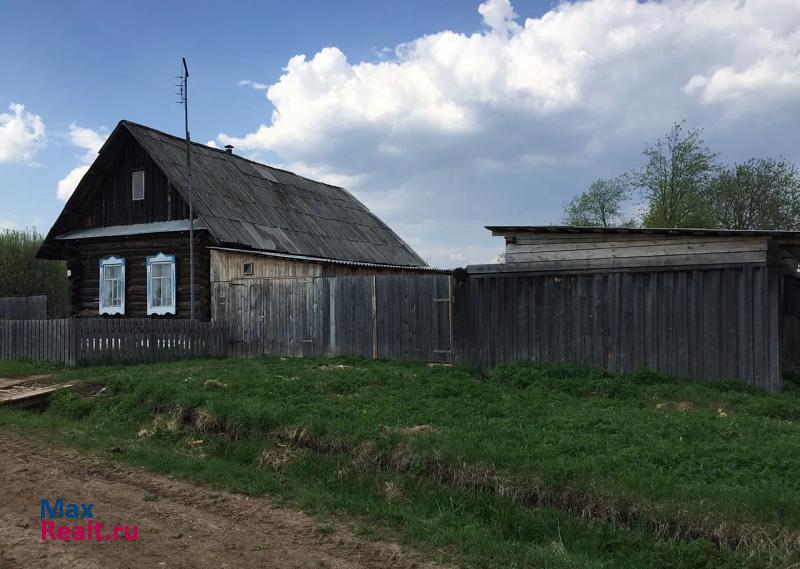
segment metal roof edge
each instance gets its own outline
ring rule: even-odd
[[[788,230],[771,230],[763,229],[749,230],[727,229],[695,228],[639,228],[617,227],[593,227],[554,225],[548,226],[514,226],[486,225],[486,229],[497,235],[514,232],[523,233],[580,233],[589,234],[593,233],[600,234],[652,234],[730,236],[760,236],[800,238],[800,231]]]
[[[429,267],[430,266],[396,265],[334,259],[329,258],[306,256],[302,255],[276,252],[237,248],[220,246],[208,246],[209,249],[280,258],[305,262],[311,262],[352,266],[394,269],[434,273],[451,274],[452,270]]]
[[[181,220],[135,224],[79,229],[70,231],[66,233],[55,237],[56,240],[89,239],[87,238],[112,237],[161,233],[178,232],[189,231],[189,219]],[[199,230],[204,230],[208,228],[200,220],[195,220],[194,229]]]

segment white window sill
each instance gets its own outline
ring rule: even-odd
[[[119,307],[101,307],[99,311],[100,315],[124,315],[124,306]]]
[[[152,308],[148,307],[147,315],[150,316],[154,315],[156,316],[167,315],[169,314],[174,315],[176,312],[174,307],[164,307]]]

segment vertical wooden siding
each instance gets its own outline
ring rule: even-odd
[[[489,369],[500,363],[524,360],[542,362],[581,362],[621,372],[650,367],[674,375],[702,379],[732,379],[774,390],[781,389],[780,314],[781,277],[773,268],[746,266],[726,269],[557,275],[473,277],[456,284],[454,297],[456,361]]]
[[[153,160],[131,134],[124,132],[122,142],[117,147],[117,153],[112,164],[97,182],[90,200],[82,208],[82,226],[88,228],[172,220],[189,218],[188,206]],[[132,200],[132,171],[141,170],[145,172],[144,200]]]
[[[38,296],[14,297],[6,297],[0,298],[0,319],[11,320],[38,320],[47,318],[47,295],[40,295]]]
[[[783,325],[782,355],[784,368],[800,372],[800,276],[786,275],[784,279]]]
[[[0,321],[0,360],[27,359],[57,363],[69,363],[68,348],[70,344],[70,321],[66,319],[57,320],[8,320]]]
[[[214,282],[213,288],[212,319],[225,325],[231,355],[322,356],[351,355],[355,356],[432,361],[450,361],[449,293],[449,275],[399,275],[394,276],[336,277],[304,277],[252,279],[236,282]]]

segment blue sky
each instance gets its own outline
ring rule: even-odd
[[[800,55],[800,4],[792,0],[714,0],[646,2],[599,0],[571,3],[495,0],[484,2],[432,0],[401,2],[12,2],[0,0],[0,79],[0,225],[47,230],[64,205],[57,197],[58,182],[86,167],[95,148],[122,117],[180,135],[183,117],[173,95],[181,55],[189,59],[192,138],[199,142],[233,143],[238,153],[348,187],[434,264],[448,266],[491,260],[502,247],[481,227],[486,224],[557,222],[561,204],[598,177],[611,176],[641,164],[641,145],[663,134],[676,119],[705,129],[707,142],[728,162],[759,156],[783,156],[800,163]]]

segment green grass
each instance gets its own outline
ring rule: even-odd
[[[59,374],[64,371],[63,367],[58,365],[27,360],[15,360],[13,361],[0,361],[0,377],[5,378],[12,378],[21,376],[25,376],[37,374]]]
[[[65,392],[57,395],[47,413],[0,410],[0,424],[97,452],[119,446],[121,459],[153,469],[254,495],[267,493],[321,515],[345,511],[371,531],[387,531],[433,555],[480,567],[780,567],[798,561],[798,550],[757,544],[737,550],[713,543],[713,530],[724,525],[744,536],[794,534],[800,529],[800,398],[796,389],[777,395],[733,384],[701,384],[668,378],[649,372],[620,376],[577,366],[502,365],[486,382],[468,370],[420,364],[358,360],[240,359],[60,370],[57,378],[106,386],[106,396],[96,398]],[[278,444],[290,444],[291,455],[276,469],[257,467],[263,452]],[[36,373],[36,365],[0,364],[0,377],[21,370]],[[679,539],[658,539],[677,534],[688,526],[695,529]],[[422,425],[428,426],[415,434],[404,429]],[[169,417],[183,418],[183,424],[169,424]],[[588,520],[575,512],[591,512]]]

